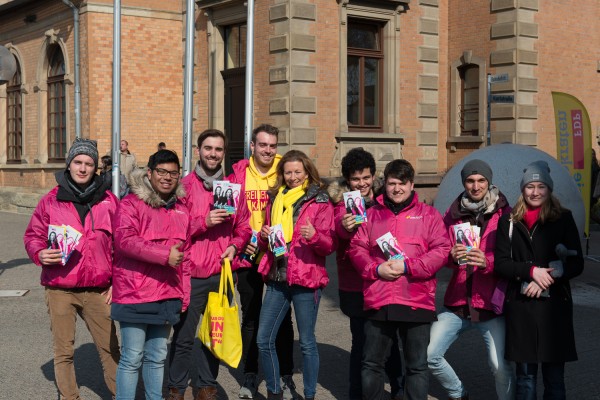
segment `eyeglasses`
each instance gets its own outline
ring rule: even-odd
[[[155,168],[154,171],[156,171],[157,175],[161,177],[164,177],[168,175],[166,174],[170,175],[171,178],[176,179],[180,177],[180,172],[178,171],[170,171],[163,169],[159,168]]]

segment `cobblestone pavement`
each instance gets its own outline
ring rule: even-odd
[[[0,297],[0,399],[57,399],[58,395],[54,382],[51,336],[44,298],[44,290],[39,284],[39,268],[31,263],[23,249],[22,236],[30,216],[0,212],[0,290],[27,289],[28,293],[21,297]],[[600,386],[598,370],[600,353],[600,262],[587,260],[584,274],[572,282],[575,307],[575,325],[579,361],[566,365],[566,381],[569,399],[600,399]],[[317,325],[317,333],[321,363],[317,396],[319,400],[346,398],[350,340],[348,319],[339,311],[334,257],[330,257],[328,270],[332,276],[331,284],[324,290]],[[487,365],[483,341],[473,330],[462,335],[448,352],[447,357],[469,390],[472,400],[495,398],[493,380]],[[84,324],[79,320],[77,327],[75,359],[76,372],[82,398],[87,400],[111,398],[103,382],[100,364],[95,348]],[[237,399],[242,372],[222,366],[219,375],[220,399]],[[296,373],[293,378],[302,394],[301,356],[296,340],[295,357]],[[600,232],[593,230],[590,245],[590,254],[600,255]],[[442,297],[449,278],[448,270],[439,273],[438,303]],[[445,399],[443,391],[431,377],[430,399]],[[266,399],[264,380],[260,385],[258,399]],[[185,395],[188,400],[193,398],[191,386]],[[141,389],[137,398],[144,399]]]

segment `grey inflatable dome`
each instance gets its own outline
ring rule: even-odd
[[[447,173],[440,184],[438,193],[434,201],[434,207],[443,214],[454,200],[463,190],[460,173],[463,167],[469,160],[478,159],[485,161],[491,166],[493,173],[493,182],[507,198],[510,205],[514,205],[520,193],[520,182],[523,175],[523,170],[529,163],[539,160],[543,160],[547,162],[550,168],[550,174],[554,183],[554,189],[553,193],[560,201],[564,208],[571,209],[580,234],[580,238],[584,239],[585,213],[584,204],[580,193],[573,179],[566,168],[560,165],[555,158],[538,149],[522,145],[512,144],[497,144],[477,150],[461,160]]]

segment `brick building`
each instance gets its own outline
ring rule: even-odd
[[[416,167],[418,186],[435,186],[447,170],[466,154],[489,143],[512,142],[535,146],[553,155],[556,151],[551,91],[564,91],[581,99],[591,116],[593,143],[600,134],[600,3],[596,0],[580,0],[576,2],[527,0],[255,0],[254,122],[279,125],[281,147],[301,149],[314,159],[322,176],[338,176],[341,157],[352,147],[362,146],[374,153],[379,168],[394,158],[406,158]],[[64,167],[64,156],[75,135],[73,11],[60,0],[0,0],[0,44],[8,48],[18,61],[18,74],[7,84],[0,85],[0,192],[51,187],[54,183],[53,172]],[[181,0],[122,0],[122,138],[127,140],[142,166],[161,140],[182,155],[183,68],[185,33],[185,2]],[[194,132],[210,127],[224,130],[231,139],[230,162],[242,156],[247,9],[244,0],[196,0]],[[109,151],[111,137],[113,1],[107,0],[74,1],[80,13],[82,136],[97,139],[101,153]]]

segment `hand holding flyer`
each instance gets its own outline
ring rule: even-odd
[[[346,210],[346,213],[354,215],[355,217],[356,224],[361,224],[367,222],[366,205],[363,197],[361,196],[360,191],[356,190],[356,191],[347,192],[343,193],[343,197]]]
[[[287,247],[284,236],[283,229],[281,224],[278,224],[271,227],[271,231],[268,239],[271,251],[272,251],[275,257],[283,256],[287,254]]]
[[[47,241],[48,249],[60,249],[62,254],[61,257],[61,264],[65,265],[78,244],[82,234],[78,231],[69,225],[49,225],[48,230],[48,239]]]
[[[376,241],[383,253],[385,258],[388,260],[392,259],[395,260],[404,260],[406,257],[404,252],[400,248],[395,237],[389,232],[376,239]]]

